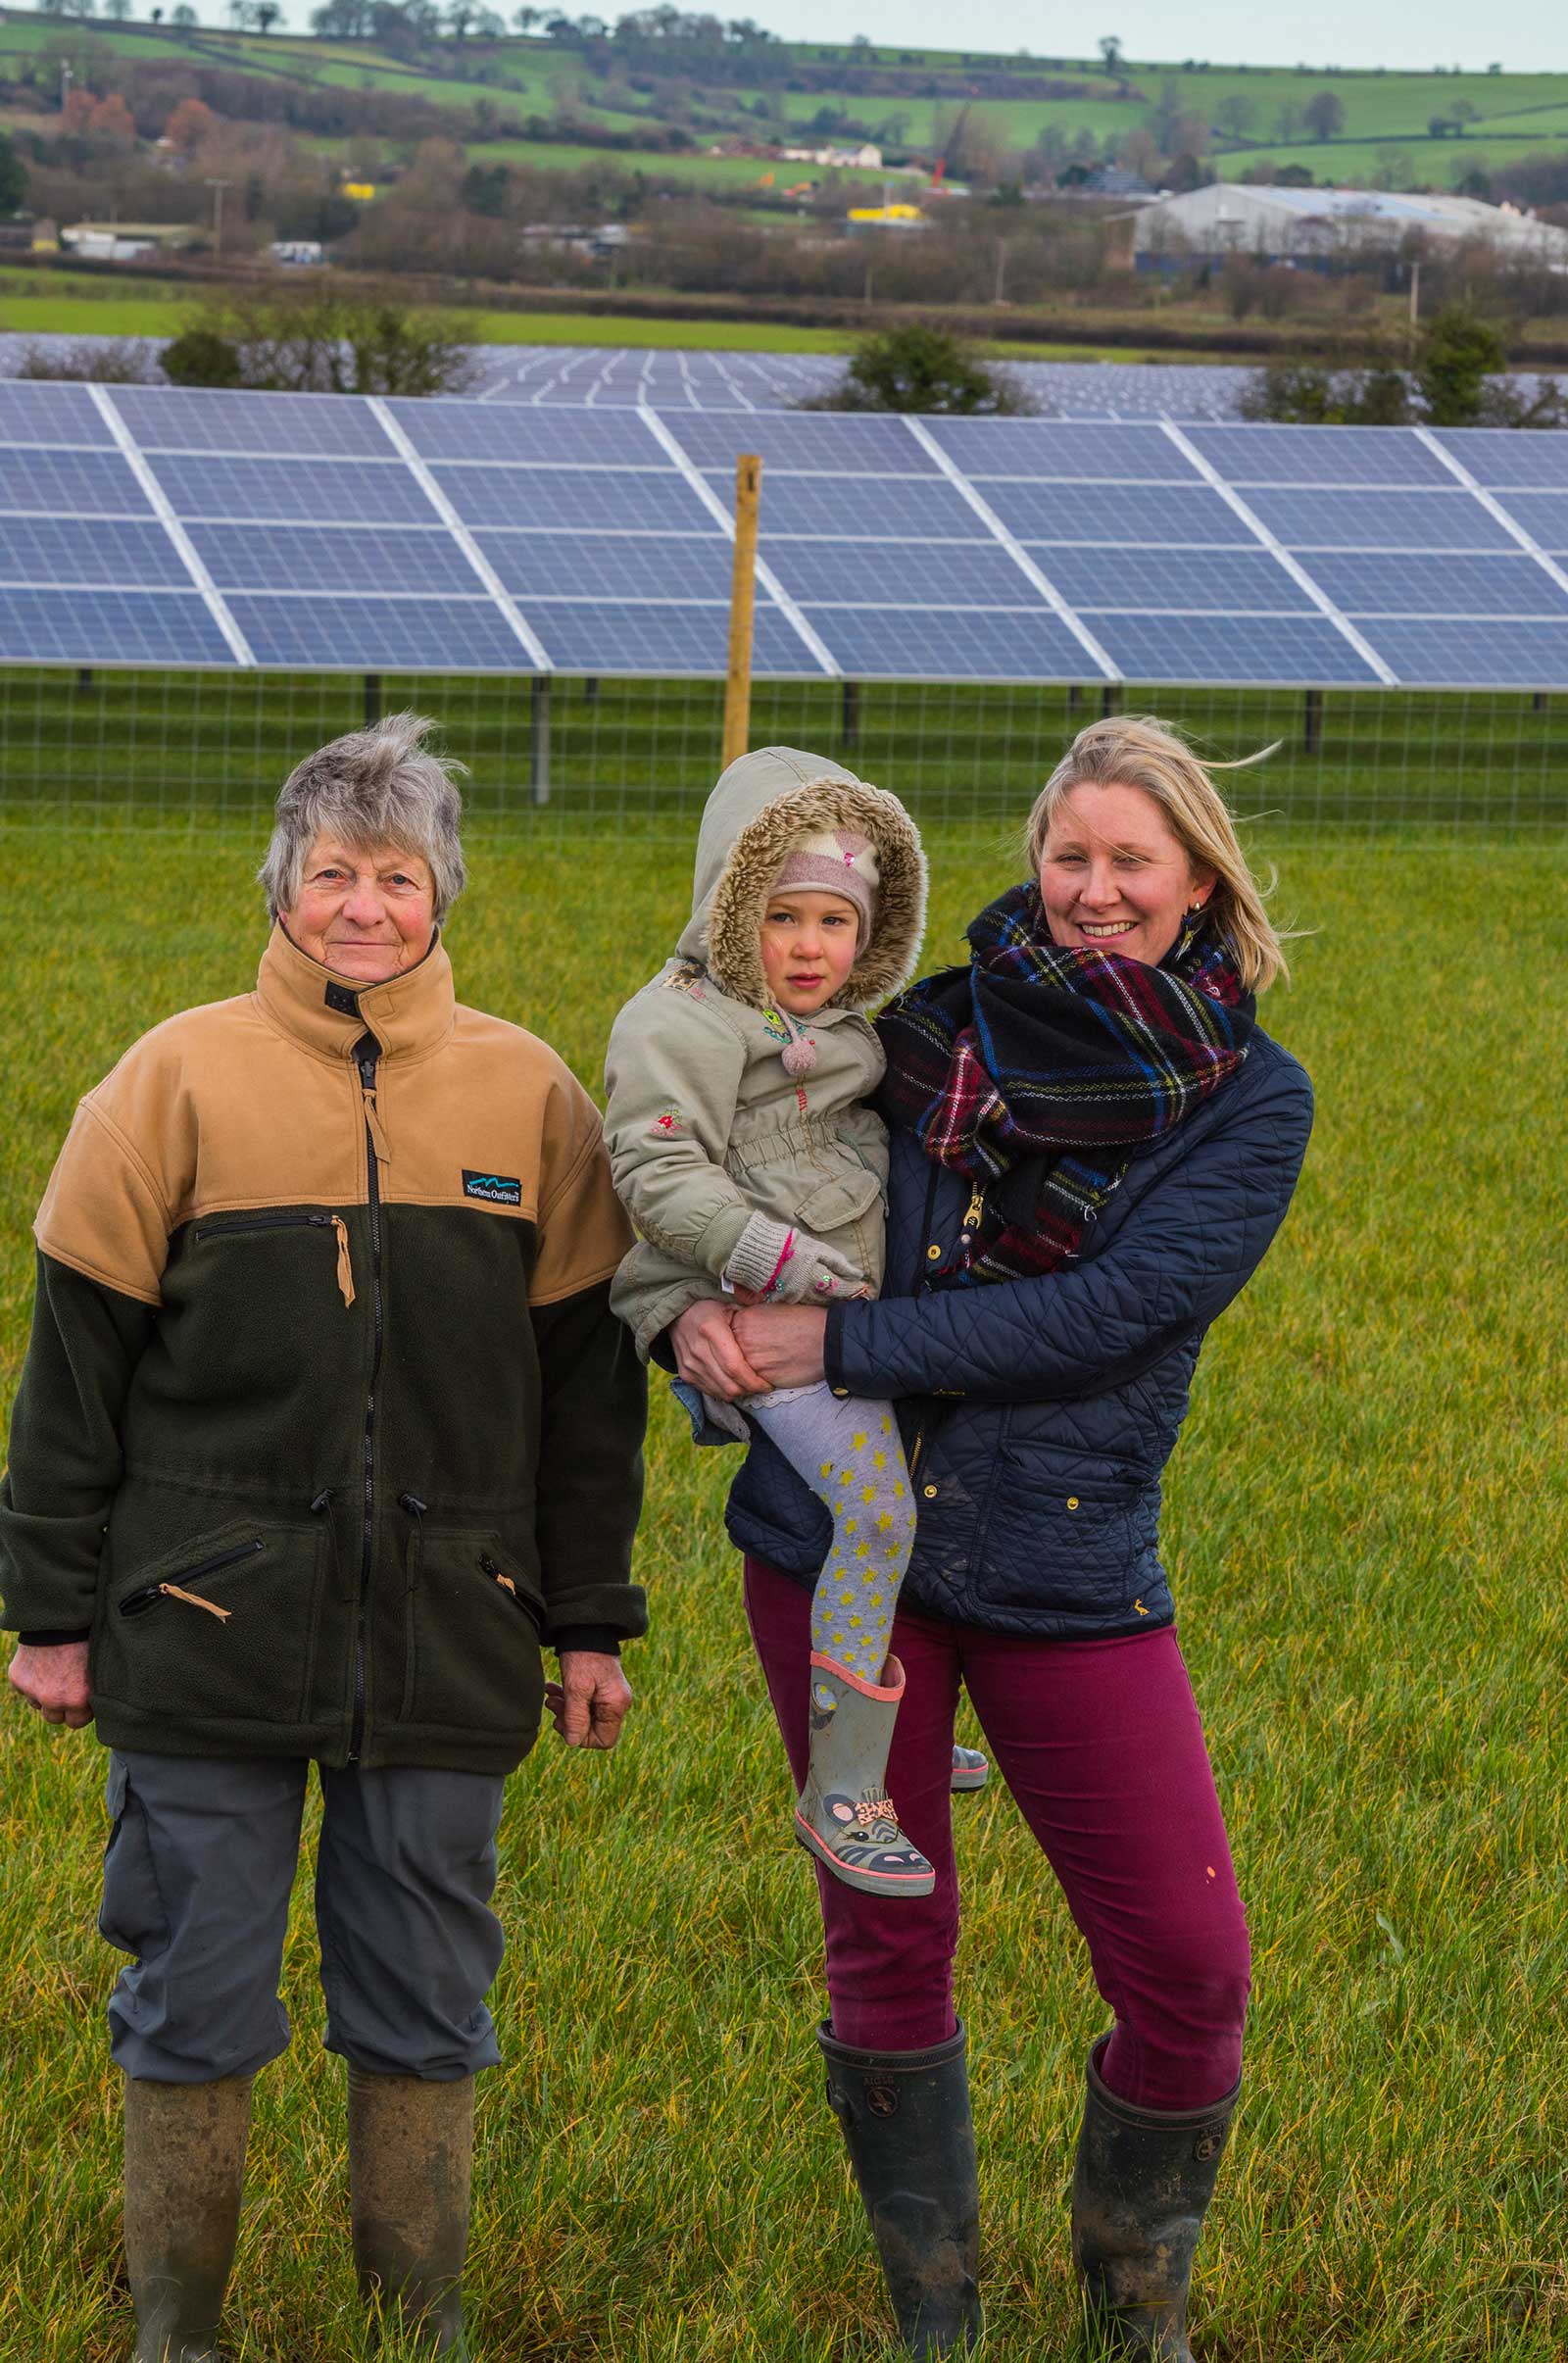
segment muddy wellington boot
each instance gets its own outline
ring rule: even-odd
[[[827,2097],[840,2124],[878,2252],[901,2338],[911,2356],[927,2359],[965,2352],[979,2338],[983,2324],[977,2282],[979,2239],[978,2188],[963,2030],[929,2049],[907,2052],[869,2051],[841,2044],[825,2024],[817,2036],[827,2068]]]
[[[473,2077],[445,2082],[368,2072],[351,2063],[347,2071],[353,2252],[361,2293],[380,2312],[386,2335],[405,2337],[422,2352],[466,2358],[461,2279],[467,2239],[473,2138]]]
[[[1085,2111],[1077,2151],[1072,2203],[1072,2247],[1087,2313],[1116,2352],[1153,2363],[1195,2363],[1186,2331],[1187,2300],[1196,2249],[1241,2088],[1203,2109],[1168,2113],[1132,2106],[1110,2092],[1098,2072],[1105,2037],[1089,2055]]]
[[[806,1784],[796,1804],[796,1838],[845,1885],[871,1894],[925,1895],[935,1887],[933,1866],[902,1832],[886,1790],[886,1768],[898,1708],[905,1687],[904,1669],[896,1657],[887,1657],[882,1687],[867,1681],[816,1650],[810,1656],[808,1766]]]
[[[237,2236],[253,2080],[247,2076],[187,2085],[129,2078],[124,2083],[124,2242],[127,2278],[138,2329],[133,2363],[221,2363],[218,2330]]]
[[[972,1793],[984,1787],[989,1776],[990,1767],[989,1760],[980,1750],[954,1744],[950,1786],[954,1794]]]

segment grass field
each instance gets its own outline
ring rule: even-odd
[[[475,341],[490,344],[626,345],[661,349],[845,353],[857,342],[857,332],[769,321],[666,320],[633,316],[469,309],[459,298],[455,307],[470,324]],[[99,280],[50,272],[47,293],[33,293],[34,280],[14,294],[0,281],[0,331],[25,335],[105,335],[156,339],[178,333],[194,298],[163,293],[129,295]],[[1176,363],[1197,357],[1130,344],[1090,345],[1011,340],[979,346],[981,351],[1005,360],[1062,360],[1136,364],[1146,360]]]
[[[1266,1017],[1316,1077],[1319,1126],[1294,1213],[1265,1267],[1210,1339],[1166,1494],[1165,1543],[1254,1931],[1256,1986],[1244,2114],[1201,2255],[1198,2320],[1209,2363],[1553,2363],[1568,2349],[1562,1995],[1568,1972],[1562,1578],[1568,1532],[1561,1180],[1567,1147],[1555,1009],[1568,870],[1539,846],[1368,849],[1328,830],[1287,853],[1281,904],[1311,929]],[[586,1760],[546,1742],[513,1784],[500,1900],[512,1946],[494,1997],[507,2064],[482,2083],[471,2314],[483,2363],[862,2363],[885,2352],[875,2272],[823,2097],[811,2031],[821,2011],[813,1888],[786,1834],[786,1787],[718,1520],[723,1456],[693,1454],[659,1390],[640,1557],[655,1628],[628,1660],[640,1703],[618,1753]],[[100,2022],[116,1960],[93,1935],[103,1759],[91,1743],[5,1712],[0,1923],[10,2073],[0,2135],[0,2359],[12,2363],[119,2363],[130,2341],[117,2270],[116,2094]],[[0,1389],[9,1400],[24,1349],[32,1271],[26,1226],[75,1097],[134,1035],[174,1008],[247,987],[263,933],[251,873],[265,835],[258,815],[199,839],[4,829],[9,942],[0,994],[9,1085],[0,1164]],[[1054,2363],[1075,2352],[1064,2205],[1081,2052],[1105,2018],[1058,1897],[1004,1794],[957,1808],[967,1910],[960,2005],[971,2030],[993,2357]],[[449,932],[463,996],[544,1032],[594,1086],[612,1010],[666,951],[685,910],[689,847],[641,845],[628,875],[612,831],[584,848],[535,845],[489,817],[471,830],[474,885]],[[285,1965],[295,2049],[262,2080],[232,2318],[235,2363],[353,2363],[362,2353],[348,2262],[340,2066],[322,2056],[308,1897],[302,1883]],[[991,824],[934,829],[930,962],[952,957],[964,916],[1015,873]]]

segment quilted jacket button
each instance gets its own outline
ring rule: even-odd
[[[940,1244],[934,1243],[927,1248],[927,1259],[934,1262],[940,1259],[943,1252]]]
[[[938,1488],[934,1483],[929,1483],[923,1489],[924,1497],[929,1500],[937,1498]]]
[[[1075,1511],[1079,1505],[1079,1499],[1076,1497],[1068,1497],[1066,1502],[1066,1506],[1069,1511]]]
[[[848,1399],[851,1390],[843,1387],[838,1387],[831,1390],[832,1395],[837,1399],[842,1400]]]

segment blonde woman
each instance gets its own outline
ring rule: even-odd
[[[1114,2025],[1092,2048],[1074,2186],[1072,2249],[1087,2302],[1120,2352],[1190,2363],[1185,2320],[1193,2257],[1238,2096],[1250,1965],[1245,1918],[1158,1549],[1159,1477],[1177,1438],[1204,1331],[1250,1279],[1285,1215],[1308,1141],[1312,1092],[1303,1070],[1254,1023],[1255,998],[1286,964],[1220,791],[1182,739],[1155,721],[1112,717],[1082,731],[1039,797],[1028,822],[1029,880],[986,908],[969,927],[970,961],[914,985],[878,1021],[889,1072],[877,1104],[893,1129],[887,1280],[878,1302],[684,1313],[671,1338],[681,1372],[714,1394],[813,1384],[897,1403],[917,1499],[918,1531],[892,1636],[906,1681],[889,1770],[905,1829],[937,1873],[929,1897],[888,1902],[822,1881],[831,2020],[819,2035],[828,2076],[904,2339],[916,2355],[956,2353],[979,2333],[978,2216],[963,2033],[954,2014],[952,1970],[959,1918],[948,1801],[955,1700],[967,1688],[1000,1769],[1064,1891]],[[729,1529],[747,1555],[748,1611],[788,1751],[803,1772],[811,1580],[825,1551],[825,1512],[760,1440],[730,1495]]]

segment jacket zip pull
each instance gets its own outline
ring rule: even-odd
[[[378,1162],[388,1165],[392,1160],[392,1155],[384,1124],[377,1105],[377,1090],[373,1077],[368,1080],[362,1068],[362,1091],[366,1121],[371,1137]]]
[[[333,1572],[341,1585],[342,1578],[341,1554],[336,1521],[330,1514],[335,1489],[327,1488],[319,1492],[310,1502],[311,1514],[326,1518]]]
[[[963,1220],[963,1229],[966,1235],[971,1234],[977,1229],[982,1217],[985,1191],[983,1186],[976,1186],[972,1193]]]
[[[173,1583],[165,1581],[157,1589],[164,1595],[174,1598],[206,1611],[221,1621],[227,1621],[232,1613],[230,1609],[223,1607]]]
[[[337,1244],[337,1263],[336,1278],[346,1308],[352,1306],[356,1296],[346,1221],[340,1215],[334,1214],[330,1218]]]
[[[516,1587],[514,1582],[489,1555],[480,1557],[479,1563],[481,1570],[515,1599],[516,1595]]]

